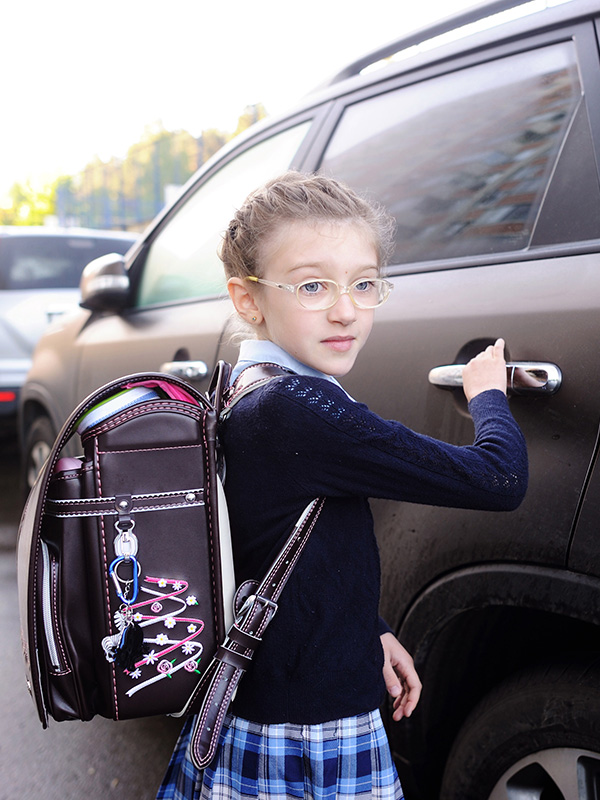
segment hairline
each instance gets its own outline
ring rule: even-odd
[[[313,228],[324,224],[335,228],[350,227],[362,229],[362,233],[373,249],[375,256],[374,262],[364,266],[366,268],[373,268],[377,270],[378,277],[382,275],[382,267],[379,249],[371,227],[367,221],[358,216],[349,215],[344,218],[335,218],[316,214],[302,219],[292,216],[280,220],[269,232],[265,234],[257,250],[256,266],[259,267],[265,256],[265,251],[282,232],[286,228],[291,228],[306,225]],[[312,266],[310,264],[298,264],[292,269],[298,269]],[[256,277],[262,277],[262,269],[258,269]]]

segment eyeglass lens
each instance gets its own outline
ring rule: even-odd
[[[316,310],[325,309],[334,305],[343,291],[335,281],[325,280],[318,281],[307,281],[300,284],[296,287],[296,293],[298,300],[303,307]],[[386,281],[382,279],[359,280],[347,288],[352,300],[356,306],[363,308],[374,308],[383,303],[389,294],[389,287]]]

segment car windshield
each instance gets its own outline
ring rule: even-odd
[[[0,290],[20,290],[74,288],[78,288],[82,270],[86,264],[97,257],[112,252],[123,254],[129,249],[131,242],[126,239],[96,238],[77,236],[36,236],[0,236]]]

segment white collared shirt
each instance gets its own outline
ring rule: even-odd
[[[257,363],[270,362],[292,370],[296,374],[327,379],[343,389],[339,383],[334,377],[321,372],[299,361],[278,345],[268,340],[248,339],[241,343],[238,361],[232,371],[231,382],[235,380],[241,371],[247,367]]]

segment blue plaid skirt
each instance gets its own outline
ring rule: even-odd
[[[374,712],[317,725],[275,724],[262,725],[228,715],[221,734],[217,756],[211,765],[201,772],[194,767],[188,751],[194,718],[188,719],[184,726],[156,800],[243,800],[247,798],[281,800],[304,797],[308,800],[348,800],[359,797],[380,800],[403,800],[403,795],[379,712]]]

